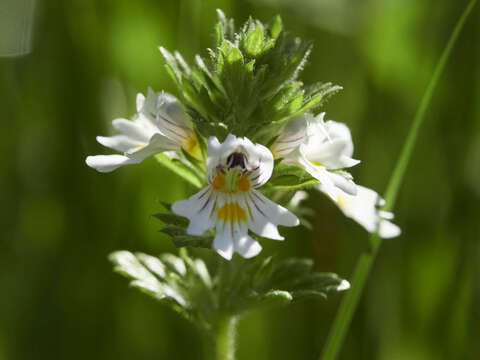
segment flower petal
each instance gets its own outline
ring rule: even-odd
[[[140,162],[146,158],[157,153],[168,150],[178,150],[179,146],[168,138],[156,132],[151,138],[146,145],[125,153],[130,157],[139,161]]]
[[[252,189],[248,197],[244,200],[249,211],[248,222],[248,227],[259,236],[277,240],[283,240],[284,238],[279,234],[277,226],[279,225],[292,227],[299,225],[299,221],[297,217],[285,208],[273,202],[257,191]]]
[[[139,114],[144,106],[145,101],[145,97],[142,93],[138,93],[136,97],[136,109]]]
[[[325,123],[325,127],[330,138],[331,139],[342,139],[346,141],[347,145],[345,149],[343,154],[349,157],[353,156],[353,143],[351,133],[347,125],[343,123],[334,121],[333,120],[329,120]]]
[[[148,141],[153,134],[153,132],[149,129],[139,123],[125,119],[119,118],[112,120],[112,124],[118,131],[134,140],[139,141],[144,143],[148,142]]]
[[[235,238],[234,247],[235,252],[239,253],[243,257],[248,259],[254,257],[259,254],[262,249],[261,245],[256,241],[251,238],[248,234],[243,234],[245,235]]]
[[[339,190],[336,186],[331,176],[330,177],[331,173],[323,166],[317,166],[312,163],[300,152],[300,153],[296,159],[292,159],[291,162],[303,168],[312,176],[318,180],[321,184],[320,190],[328,195],[333,201],[337,201],[337,194]]]
[[[380,237],[383,238],[391,238],[399,236],[401,233],[401,228],[387,220],[381,220],[379,224],[379,227],[378,232]]]
[[[109,137],[97,136],[96,138],[97,142],[106,147],[122,152],[127,152],[146,144],[138,140],[133,139],[125,135],[116,135]]]
[[[324,112],[314,119],[309,119],[307,131],[308,137],[306,142],[302,145],[304,153],[308,160],[319,163],[325,166],[329,169],[338,169],[351,167],[359,163],[359,161],[351,158],[353,151],[353,144],[350,131],[345,124],[330,120],[325,123],[323,119]]]
[[[307,132],[307,117],[303,114],[292,119],[285,125],[280,134],[271,147],[272,152],[276,158],[283,158],[300,146],[305,140]]]
[[[339,190],[336,203],[345,215],[346,216],[354,220],[367,230],[367,231],[372,233],[377,231],[382,238],[389,238],[397,236],[401,233],[400,227],[390,222],[382,216],[386,212],[376,209],[378,205],[385,202],[375,191],[365,187],[357,185],[357,194],[353,196]],[[391,219],[394,214],[388,213],[387,217]],[[318,188],[322,191],[321,186]]]
[[[351,180],[339,174],[331,172],[332,171],[327,171],[328,177],[333,181],[334,185],[340,189],[348,194],[352,195],[356,195],[357,191],[357,185]]]
[[[218,166],[226,166],[228,157],[235,152],[243,152],[246,156],[248,160],[248,165],[250,170],[254,170],[250,175],[250,179],[253,187],[258,187],[264,184],[271,177],[274,163],[272,154],[269,149],[262,145],[258,144],[254,144],[247,138],[240,138],[233,135],[229,134],[223,143],[220,143],[216,137],[211,137],[208,139],[207,156],[207,176],[210,182],[216,173]]]
[[[190,222],[186,232],[191,235],[202,235],[207,230],[213,227],[215,223],[215,219],[212,215],[212,210],[216,202],[216,196],[213,192],[210,187],[206,187],[188,199],[175,202],[172,206],[172,211],[176,214],[188,218]]]
[[[139,161],[130,158],[122,155],[114,154],[116,155],[104,155],[88,156],[86,159],[86,163],[88,166],[93,168],[100,172],[107,173],[105,172],[110,172],[122,166],[131,164],[135,164],[139,162]]]
[[[332,139],[321,143],[317,141],[310,140],[308,145],[303,145],[307,158],[311,161],[319,163],[325,166],[329,169],[339,169],[351,167],[358,164],[361,161],[350,158],[344,154],[348,149],[350,145],[348,141],[344,139]]]
[[[234,245],[231,227],[226,224],[219,222],[216,227],[216,233],[213,244],[213,248],[223,257],[228,260],[231,260],[234,250]]]
[[[207,142],[207,159],[206,163],[207,167],[207,178],[210,182],[215,174],[216,168],[220,163],[221,158],[222,154],[221,149],[222,151],[222,146],[217,137],[211,136]]]

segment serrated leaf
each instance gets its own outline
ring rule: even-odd
[[[153,216],[157,218],[163,222],[170,225],[174,225],[178,227],[184,227],[188,226],[189,222],[187,218],[171,213],[157,213],[153,215]]]
[[[165,297],[162,284],[158,281],[156,277],[145,268],[132,253],[125,251],[118,251],[111,254],[109,258],[115,265],[114,270],[126,277],[133,279],[130,285],[136,287],[149,294],[159,299]]]
[[[188,246],[191,247],[208,248],[212,248],[213,236],[202,236],[182,235],[172,236],[172,241],[177,248],[180,248]]]
[[[287,291],[279,290],[270,290],[261,298],[264,306],[266,302],[269,305],[285,305],[289,303],[293,300],[293,297],[291,293]]]
[[[269,26],[270,32],[270,36],[275,39],[278,38],[279,35],[283,29],[283,24],[280,16],[278,15],[274,17]]]
[[[160,231],[172,237],[186,235],[186,229],[185,227],[177,226],[169,226],[162,228]]]
[[[298,113],[302,113],[308,111],[313,111],[319,107],[324,105],[332,96],[336,94],[343,89],[341,86],[330,84],[332,83],[327,83],[323,84],[317,85],[307,89],[304,103],[299,110]]]
[[[327,295],[325,292],[313,290],[300,290],[298,291],[294,291],[291,293],[293,298],[295,301],[300,300],[302,300],[308,298],[316,298],[327,299]]]
[[[232,45],[226,57],[226,63],[231,65],[234,64],[240,63],[243,64],[243,56],[241,51],[236,47]]]
[[[173,272],[177,274],[177,275],[184,276],[186,273],[186,267],[184,261],[180,258],[172,254],[166,253],[164,254],[163,254],[159,257],[168,270]]]
[[[246,55],[253,58],[260,54],[263,48],[264,42],[263,26],[259,26],[249,34],[246,39],[244,45],[244,47]]]
[[[296,279],[310,274],[313,266],[313,260],[304,258],[291,258],[282,261],[276,264],[275,268],[272,275],[272,283],[277,284],[282,284],[289,279]]]

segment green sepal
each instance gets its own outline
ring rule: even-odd
[[[173,243],[177,248],[180,248],[188,246],[192,247],[211,248],[214,236],[211,234],[199,236],[200,235],[188,235],[186,232],[186,227],[178,226],[168,226],[161,229],[160,232],[164,233],[170,236]]]
[[[166,224],[184,228],[189,225],[188,224],[188,219],[185,218],[181,216],[171,213],[155,213],[157,214],[152,215]]]
[[[282,190],[295,190],[314,185],[320,182],[302,169],[298,167],[287,165],[280,164],[275,167],[271,177],[269,181],[265,186],[265,190],[271,189]]]

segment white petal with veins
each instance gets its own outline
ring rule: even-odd
[[[137,108],[138,114],[131,120],[119,118],[112,121],[113,128],[119,131],[118,135],[107,137],[98,136],[97,140],[100,144],[123,153],[123,157],[116,155],[108,160],[102,157],[88,160],[87,164],[102,172],[111,171],[121,166],[141,162],[146,158],[157,153],[167,151],[178,151],[183,148],[186,152],[195,157],[200,158],[201,154],[199,143],[187,114],[177,99],[166,92],[156,93],[149,88],[146,97],[141,94],[136,95]],[[106,161],[116,161],[110,165],[101,165]]]
[[[333,121],[324,121],[324,112],[314,118],[307,115],[296,118],[286,125],[271,147],[276,156],[283,159],[283,163],[295,166],[301,167],[322,184],[322,191],[328,195],[332,200],[336,201],[338,191],[343,191],[353,195],[356,191],[356,184],[349,178],[333,170],[351,167],[360,162],[352,158],[353,152],[353,144],[350,132],[347,125]],[[295,131],[299,133],[295,138]]]
[[[121,166],[138,163],[138,161],[129,158],[125,156],[119,155],[98,155],[96,156],[88,156],[86,159],[86,163],[88,166],[93,168],[100,172],[106,173],[114,170]]]
[[[235,251],[245,258],[256,256],[261,250],[261,245],[249,235],[249,230],[260,236],[280,240],[284,239],[278,232],[277,226],[295,226],[299,224],[298,218],[286,209],[268,199],[256,190],[270,178],[273,168],[273,156],[267,148],[259,144],[254,144],[248,139],[228,135],[224,142],[220,143],[217,138],[212,137],[208,140],[207,159],[207,179],[209,186],[186,200],[182,200],[172,205],[172,212],[190,219],[187,233],[194,235],[200,235],[209,229],[215,226],[216,232],[213,243],[214,248],[223,258],[230,259]]]
[[[393,214],[389,212],[383,212],[377,208],[386,202],[374,191],[368,188],[358,185],[357,186],[357,195],[350,195],[344,192],[338,191],[336,203],[342,212],[348,217],[354,220],[368,231],[372,233],[377,231],[381,238],[391,238],[400,235],[401,231],[399,227],[388,220],[393,219]],[[318,189],[323,192],[322,185],[318,185]]]

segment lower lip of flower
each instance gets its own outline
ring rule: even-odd
[[[245,210],[236,202],[229,202],[224,205],[218,210],[217,215],[217,220],[223,220],[224,223],[229,222],[232,224],[236,222],[240,224],[241,221],[247,222],[247,214]]]

